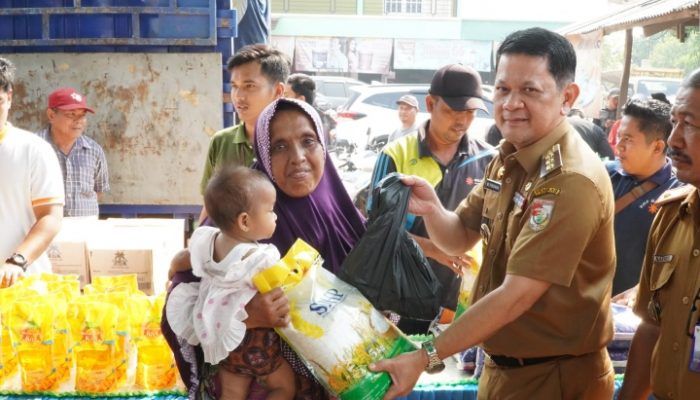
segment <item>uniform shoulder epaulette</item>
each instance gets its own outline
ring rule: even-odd
[[[556,144],[550,149],[542,156],[540,168],[540,179],[548,175],[552,172],[561,169],[563,165],[560,146],[559,144]]]
[[[659,196],[655,203],[659,206],[677,201],[682,201],[696,188],[691,185],[685,185],[680,187],[669,189]]]

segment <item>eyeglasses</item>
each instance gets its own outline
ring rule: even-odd
[[[53,111],[59,115],[63,115],[62,116],[71,120],[76,121],[82,120],[87,118],[87,111],[69,111],[65,112],[57,109],[53,109]]]
[[[688,316],[686,329],[686,333],[689,337],[693,338],[694,336],[694,324],[692,327],[691,324],[692,319],[694,312],[698,310],[697,309],[696,304],[699,299],[700,301],[700,287],[693,300]]]

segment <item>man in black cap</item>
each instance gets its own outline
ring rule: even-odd
[[[375,187],[388,173],[395,172],[410,175],[417,175],[427,179],[434,188],[443,206],[453,211],[483,177],[485,169],[493,155],[493,147],[482,141],[468,136],[467,132],[478,110],[486,110],[482,97],[481,80],[479,74],[474,69],[458,64],[451,64],[435,72],[426,101],[426,106],[432,117],[419,126],[417,131],[389,143],[380,154],[375,165],[371,186]],[[444,252],[437,248],[428,237],[422,218],[409,215],[407,228],[428,258],[435,273],[442,284],[441,303],[442,307],[449,310],[455,310],[461,282],[460,276],[463,268],[468,267],[468,260],[462,252],[452,254]],[[406,334],[426,334],[431,321],[402,318],[398,325]],[[372,206],[369,198],[368,207]]]

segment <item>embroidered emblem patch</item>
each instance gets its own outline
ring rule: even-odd
[[[555,195],[559,195],[561,191],[559,188],[549,187],[542,187],[535,189],[533,192],[533,197],[538,197],[547,194]]]
[[[529,227],[534,231],[541,231],[547,226],[551,219],[554,206],[554,200],[535,199],[532,204],[531,213],[529,220]]]

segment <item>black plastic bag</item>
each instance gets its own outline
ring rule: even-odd
[[[402,316],[415,319],[432,320],[439,312],[441,285],[421,250],[405,229],[407,205],[410,194],[410,188],[401,182],[398,174],[393,173],[386,176],[372,192],[372,206],[367,230],[344,261],[339,275],[341,279],[354,286],[379,310],[390,310]]]

